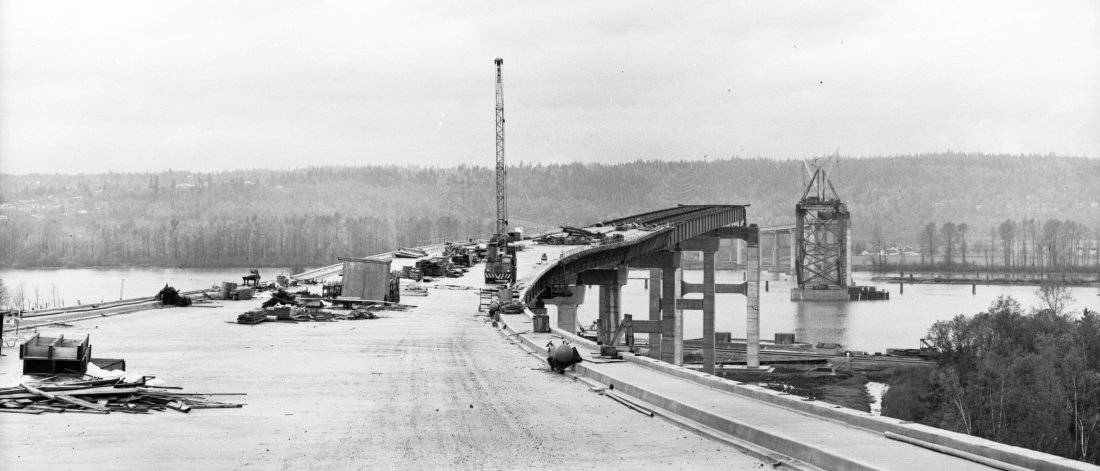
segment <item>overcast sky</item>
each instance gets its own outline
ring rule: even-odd
[[[1100,156],[1100,1],[878,1],[550,2],[270,1],[0,1],[0,173],[201,170],[379,164],[449,165],[494,163],[494,57],[503,57],[509,164],[743,157],[801,158],[834,153],[855,156],[952,151]]]

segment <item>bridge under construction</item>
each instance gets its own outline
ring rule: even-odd
[[[240,325],[224,322],[262,301],[215,301],[204,306],[144,310],[122,315],[89,315],[70,320],[69,330],[91,330],[99,347],[126,356],[133,370],[187,379],[193,387],[247,394],[247,407],[207,415],[194,411],[188,420],[170,420],[172,416],[126,416],[114,421],[93,415],[11,416],[1,421],[0,449],[19,451],[0,456],[4,468],[52,467],[79,459],[101,464],[124,458],[130,466],[192,467],[197,456],[214,467],[444,467],[448,468],[643,467],[668,460],[686,468],[775,466],[788,469],[1096,469],[1083,463],[846,408],[722,378],[682,366],[682,311],[692,308],[721,315],[711,293],[742,293],[751,308],[759,292],[754,274],[744,283],[721,285],[708,276],[698,285],[684,282],[677,261],[684,252],[703,252],[704,275],[720,239],[745,241],[750,265],[759,258],[758,232],[741,205],[692,205],[610,219],[584,229],[605,234],[603,242],[583,246],[535,245],[525,241],[515,290],[530,306],[519,313],[500,315],[495,329],[477,309],[477,290],[484,286],[480,264],[463,277],[439,285],[407,311],[393,311],[363,328],[352,322]],[[649,269],[650,316],[632,320],[618,308],[627,267]],[[591,284],[600,286],[600,332],[595,342],[575,334],[570,310]],[[546,368],[547,343],[571,342],[585,359],[562,376]],[[633,355],[623,327],[632,325],[632,332],[649,336],[654,355]],[[18,360],[0,356],[0,375],[17,371]],[[747,324],[768,313],[754,309],[745,316]],[[119,440],[119,433],[156,439]],[[543,315],[553,322],[536,326]],[[701,348],[715,350],[704,338]],[[685,436],[680,426],[698,433]]]

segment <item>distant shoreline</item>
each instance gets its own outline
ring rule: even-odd
[[[1004,285],[1040,285],[1046,282],[1056,282],[1060,285],[1078,287],[1100,287],[1100,281],[1071,278],[1063,280],[1059,279],[1046,279],[1030,278],[1024,279],[990,278],[986,279],[976,278],[952,278],[936,277],[932,278],[920,277],[873,276],[871,281],[902,284],[959,284]]]

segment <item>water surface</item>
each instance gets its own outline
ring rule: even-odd
[[[837,302],[793,302],[789,300],[790,282],[786,275],[764,274],[770,289],[765,293],[761,281],[761,339],[773,339],[775,333],[796,333],[796,340],[814,343],[838,343],[851,350],[881,352],[888,348],[916,348],[934,322],[951,318],[958,314],[971,315],[985,310],[999,294],[1013,295],[1025,308],[1040,304],[1033,286],[978,285],[973,295],[970,285],[944,285],[922,284],[906,285],[902,295],[896,285],[870,281],[871,272],[855,272],[857,284],[873,286],[891,291],[891,301]],[[38,305],[62,303],[69,306],[155,295],[166,283],[181,290],[203,289],[227,281],[239,283],[249,268],[195,269],[171,268],[87,268],[65,269],[0,270],[10,297],[23,285],[24,297],[30,310],[37,298]],[[736,339],[745,337],[745,297],[740,295],[718,294],[716,331],[731,333]],[[647,271],[631,271],[629,283],[622,288],[622,311],[643,318],[648,317],[648,293],[643,278],[647,277]],[[1069,309],[1078,312],[1083,308],[1099,309],[1098,288],[1070,288],[1077,301]],[[588,325],[597,318],[598,287],[588,287],[587,302],[578,309],[578,319]],[[702,314],[698,311],[685,311],[685,338],[702,337]],[[744,273],[739,271],[718,271],[718,283],[743,282]],[[702,282],[702,271],[684,271],[685,280],[695,283]],[[284,270],[260,269],[262,279],[272,279]]]
[[[60,305],[68,306],[153,296],[167,284],[183,291],[207,288],[225,281],[241,283],[241,277],[248,274],[248,268],[195,269],[191,268],[142,268],[27,269],[0,269],[0,278],[4,282],[10,299],[16,296],[21,284],[26,310],[34,309],[36,305],[42,308]],[[277,269],[260,269],[261,279],[272,279],[281,271]]]
[[[853,276],[857,284],[890,290],[890,301],[834,302],[793,302],[789,300],[791,283],[786,275],[764,274],[770,288],[767,293],[761,280],[761,339],[772,340],[775,333],[796,333],[796,340],[814,343],[839,343],[848,349],[883,353],[886,348],[917,348],[933,322],[949,319],[959,314],[971,315],[986,310],[999,294],[1011,295],[1026,308],[1039,305],[1035,286],[976,285],[976,294],[971,293],[971,285],[944,285],[922,284],[906,285],[902,295],[897,285],[870,281],[871,272],[855,272]],[[716,331],[730,332],[734,338],[745,338],[745,296],[733,294],[717,294]],[[648,295],[644,280],[648,272],[631,270],[629,283],[622,288],[622,312],[641,318],[648,318]],[[1076,299],[1069,309],[1080,312],[1084,307],[1100,309],[1099,289],[1078,287],[1070,289]],[[598,288],[590,287],[584,304],[578,310],[578,319],[587,325],[596,319],[598,311]],[[702,337],[702,311],[685,311],[684,322],[685,339]],[[738,283],[743,281],[743,271],[719,271],[716,275],[718,283]],[[695,283],[702,283],[702,271],[684,271],[684,280]]]

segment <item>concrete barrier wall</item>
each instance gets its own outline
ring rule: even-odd
[[[622,382],[614,377],[589,368],[582,363],[575,366],[577,374],[607,385],[615,391],[627,394],[679,416],[765,448],[825,469],[837,469],[871,471],[879,469],[864,463],[832,453],[827,450],[800,442],[785,436],[750,426],[731,418],[717,415],[650,391],[641,386]]]
[[[878,416],[820,401],[805,401],[762,387],[745,384],[645,357],[625,353],[622,358],[628,362],[716,389],[744,396],[796,411],[879,432],[890,432],[1025,468],[1046,471],[1097,471],[1097,467],[1082,462],[919,424],[907,423],[893,418]],[[690,420],[741,439],[826,469],[874,469],[862,463],[762,430],[753,428],[729,418],[718,416],[683,404],[675,400],[647,391],[643,385],[628,384],[581,364],[576,365],[576,373],[580,376],[604,384],[615,385],[615,390],[632,396]],[[529,329],[517,325],[513,331],[508,322],[530,324],[531,313],[526,311],[523,315],[502,316],[506,329],[513,334]],[[597,350],[598,346],[593,342],[552,326],[552,331],[578,345]],[[545,346],[536,344],[524,335],[515,335],[523,345],[534,352],[546,352]]]
[[[890,432],[1010,464],[1042,471],[1095,471],[1100,468],[1086,463],[1024,448],[1002,444],[989,440],[918,424],[904,422],[888,417],[876,416],[824,402],[795,399],[770,389],[748,385],[645,357],[627,354],[622,356],[626,361],[686,380],[808,414],[879,432]],[[862,463],[845,461],[841,466],[828,465],[840,458],[809,446],[739,424],[727,418],[722,418],[723,425],[712,415],[646,391],[643,385],[631,385],[619,382],[615,389],[710,427],[813,464],[831,469],[866,469]],[[613,379],[582,364],[577,364],[577,371],[581,376],[609,385]],[[593,342],[552,326],[551,330],[576,344],[598,351],[599,347]],[[551,262],[525,278],[525,284],[529,286],[556,263]],[[544,346],[536,345],[523,335],[515,335],[530,349],[537,352],[545,352]],[[519,318],[530,325],[532,313],[527,311]],[[508,319],[503,317],[507,329]]]
[[[999,443],[989,440],[914,423],[907,423],[893,418],[878,416],[820,401],[802,401],[766,388],[747,385],[708,374],[668,364],[654,359],[626,354],[622,357],[627,361],[717,389],[745,396],[801,412],[842,422],[854,426],[880,432],[890,432],[1011,464],[1037,470],[1098,470],[1095,466],[1078,461],[1028,449]]]

